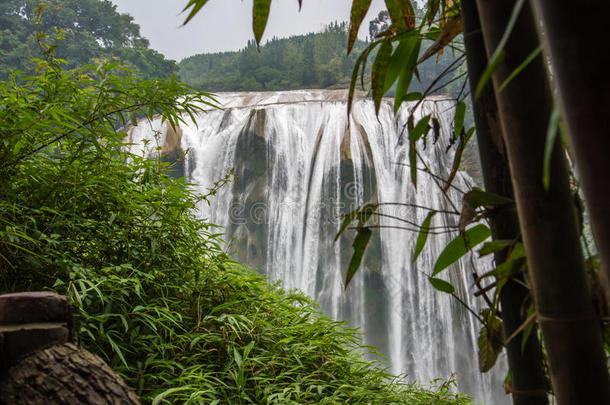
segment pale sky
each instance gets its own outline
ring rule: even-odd
[[[252,0],[209,0],[196,17],[183,27],[181,25],[187,15],[180,13],[189,0],[110,0],[117,5],[118,12],[131,14],[140,26],[142,35],[150,41],[152,47],[171,59],[179,61],[185,57],[200,53],[238,50],[244,47],[249,39],[253,39],[252,26]],[[297,0],[273,0],[268,23],[262,42],[274,36],[285,37],[319,31],[324,25],[334,21],[349,21],[351,0],[303,0],[303,7],[299,13]],[[365,38],[368,33],[368,24],[384,7],[384,0],[373,0],[367,16],[360,29],[360,37]]]

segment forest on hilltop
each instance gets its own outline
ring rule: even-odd
[[[374,38],[388,28],[391,22],[387,11],[382,11],[371,22],[368,30],[369,34],[365,41],[355,40],[354,51],[348,54],[346,49],[349,33],[349,24],[345,22],[334,22],[328,25],[320,32],[281,38],[274,37],[258,48],[254,40],[250,40],[243,49],[233,52],[203,53],[188,57],[178,63],[180,78],[186,83],[201,90],[214,92],[231,91],[270,91],[300,89],[323,89],[348,88],[356,62],[359,56],[370,43],[370,38]],[[422,92],[434,83],[435,79],[454,61],[454,56],[450,51],[424,62],[419,68],[419,80],[413,81],[411,91]],[[440,86],[431,93],[448,93],[457,98],[465,79],[458,80],[447,87]],[[376,53],[370,55],[365,72],[369,72]],[[370,88],[370,79],[364,78],[364,89]],[[463,75],[464,71],[458,71],[455,76]],[[420,14],[425,11],[417,9]]]

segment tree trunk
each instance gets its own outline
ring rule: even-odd
[[[127,387],[123,381],[102,359],[68,342],[72,325],[72,307],[66,297],[48,292],[25,292],[0,295],[0,405],[37,405],[106,404],[139,405],[139,400],[132,390]]]
[[[550,57],[555,80],[562,108],[563,117],[567,125],[576,165],[585,196],[585,202],[590,216],[593,233],[599,252],[606,290],[606,296],[610,298],[610,216],[608,210],[610,202],[606,195],[610,190],[610,160],[608,156],[610,149],[610,106],[608,74],[610,63],[610,54],[607,50],[608,27],[605,22],[594,18],[605,18],[610,15],[610,3],[596,0],[585,0],[568,5],[561,2],[533,0],[538,16],[543,20],[545,49]]]
[[[502,137],[497,107],[492,86],[488,84],[478,99],[473,99],[473,107],[483,176],[486,190],[493,193],[513,198],[511,178]],[[510,388],[514,405],[548,405],[547,391],[548,385],[542,369],[542,356],[536,331],[533,330],[523,350],[521,348],[522,332],[508,343],[506,350],[511,377]],[[487,64],[487,58],[475,0],[462,0],[462,12],[464,27],[464,36],[471,92],[474,96],[476,86]],[[524,275],[520,274],[508,280],[500,292],[501,313],[505,332],[505,340],[526,321],[526,308],[524,304],[529,296],[529,290],[522,284]],[[520,234],[518,219],[515,210],[502,210],[489,220],[494,240],[517,239]],[[506,260],[508,254],[504,251],[495,254],[495,261],[498,266]]]
[[[64,405],[79,404],[102,405],[139,405],[140,403],[136,395],[127,387],[123,381],[102,359],[70,343],[65,343],[42,350],[30,353],[2,374],[0,381],[0,405]]]
[[[559,142],[554,145],[550,170],[551,176],[549,189],[545,189],[542,182],[543,160],[547,128],[552,104],[543,58],[538,56],[499,93],[498,89],[504,81],[538,46],[536,25],[530,8],[526,5],[521,12],[504,49],[504,57],[493,75],[493,83],[509,160],[522,235],[527,255],[530,276],[548,359],[553,388],[559,405],[610,404],[610,390],[599,324],[593,311],[576,221],[564,153]],[[516,1],[512,0],[497,1],[477,0],[483,34],[488,56],[496,49],[505,31]]]

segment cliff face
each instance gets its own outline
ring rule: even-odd
[[[172,168],[171,175],[178,178],[186,176],[185,165],[185,159],[184,152],[181,145],[182,137],[183,133],[182,129],[178,127],[175,129],[168,125],[163,140],[163,144],[160,152],[162,155],[162,160],[171,164],[172,164]]]

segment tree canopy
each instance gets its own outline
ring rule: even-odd
[[[107,0],[49,0],[38,10],[39,0],[5,0],[0,5],[0,73],[0,77],[6,78],[11,72],[18,70],[31,71],[36,65],[29,59],[42,57],[37,35],[48,35],[53,38],[65,38],[57,42],[56,57],[66,59],[70,68],[96,61],[120,61],[123,65],[136,71],[143,77],[168,77],[176,71],[175,62],[168,60],[161,54],[149,48],[149,41],[141,36],[139,27],[130,15],[117,13],[116,6]]]

